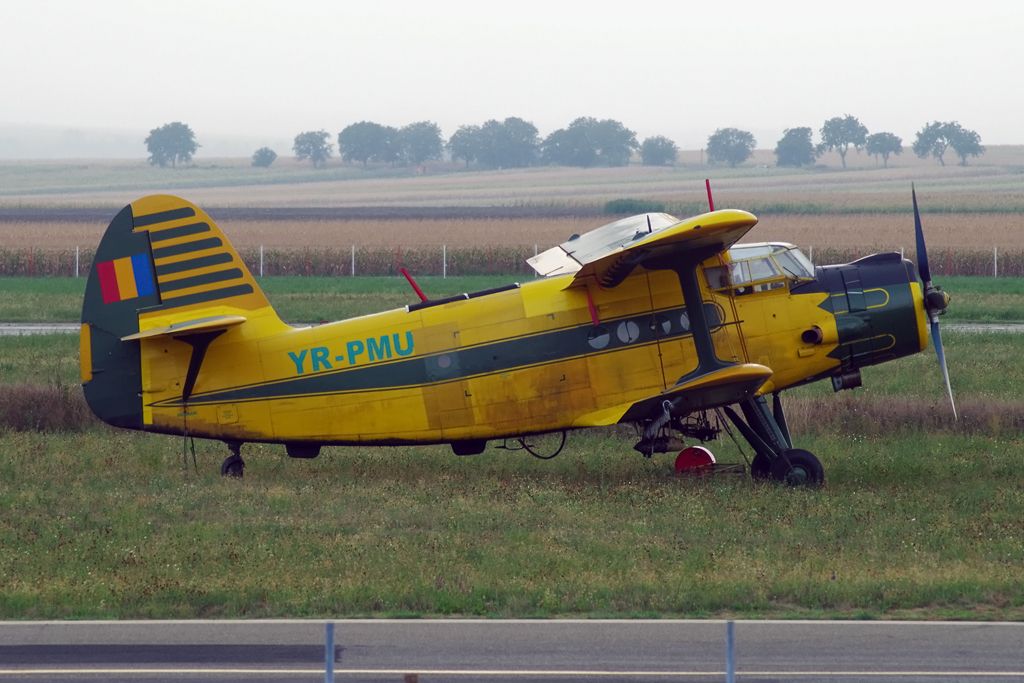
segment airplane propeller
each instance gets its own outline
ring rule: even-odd
[[[924,304],[930,325],[931,335],[953,412],[954,420],[958,419],[940,332],[939,318],[947,309],[950,299],[948,294],[932,283],[930,269],[915,189],[912,184],[912,198],[914,211],[917,265],[924,287]]]

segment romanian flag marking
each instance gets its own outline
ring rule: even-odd
[[[96,267],[100,283],[102,296],[104,303],[112,303],[151,295],[155,293],[155,285],[151,265],[145,252],[133,255],[98,263]]]

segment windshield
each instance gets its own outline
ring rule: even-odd
[[[814,267],[810,260],[794,245],[783,243],[758,243],[738,245],[728,251],[731,261],[728,268],[718,266],[705,269],[709,285],[714,289],[722,289],[730,287],[741,288],[751,283],[776,280],[780,282],[784,279],[798,281],[814,279]]]

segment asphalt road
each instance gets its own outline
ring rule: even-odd
[[[335,622],[335,681],[595,681],[659,681],[663,680],[720,681],[725,679],[725,623],[720,621],[630,620],[541,621],[521,620],[352,620]],[[324,621],[163,621],[159,622],[0,622],[0,683],[15,681],[321,681],[325,679]],[[778,681],[1024,681],[1024,623],[852,622],[740,621],[735,626],[737,680],[747,683]]]

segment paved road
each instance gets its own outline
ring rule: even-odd
[[[724,680],[725,623],[718,621],[643,621],[352,620],[335,622],[336,681],[402,681],[414,673],[420,681],[595,681]],[[206,681],[211,680],[324,681],[324,623],[315,621],[181,621],[173,622],[0,622],[0,681]],[[832,622],[741,622],[735,625],[737,679],[746,683],[777,681],[1024,681],[1024,623]]]
[[[35,334],[72,333],[78,334],[80,327],[80,323],[22,323],[0,322],[0,336],[11,336]],[[943,330],[959,332],[986,333],[1004,332],[1024,333],[1024,323],[948,323],[943,325]],[[314,323],[297,323],[297,325],[306,325]]]

